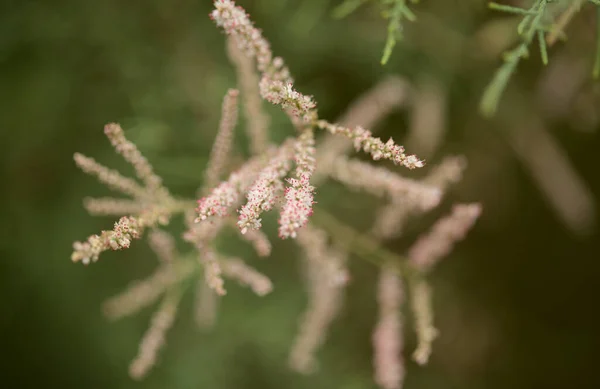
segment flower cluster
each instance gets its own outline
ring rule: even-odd
[[[296,178],[290,178],[286,181],[291,185],[285,189],[285,203],[282,209],[279,221],[279,235],[281,238],[296,237],[296,231],[306,225],[313,211],[314,195],[314,187],[310,184],[310,180],[315,169],[315,159],[314,136],[312,130],[306,130],[298,139],[295,145]]]
[[[241,195],[254,181],[254,179],[264,164],[262,158],[257,158],[251,160],[238,170],[230,175],[227,181],[222,182],[208,195],[198,200],[198,206],[196,209],[198,216],[195,221],[200,222],[212,216],[228,216],[230,208],[237,203]]]
[[[113,231],[104,231],[99,235],[93,235],[88,238],[86,242],[76,242],[74,245],[75,250],[71,257],[74,262],[80,261],[85,264],[89,264],[91,261],[95,261],[99,258],[100,253],[109,249],[118,250],[129,248],[132,239],[136,239],[140,237],[143,227],[138,222],[138,220],[132,217],[122,217],[119,221],[115,223]]]
[[[465,165],[461,158],[448,158],[421,180],[402,177],[395,171],[347,157],[352,144],[375,160],[387,159],[408,169],[422,168],[425,163],[389,138],[386,143],[361,126],[375,124],[407,97],[404,81],[389,79],[356,103],[337,125],[318,118],[315,99],[297,91],[282,59],[273,55],[268,42],[254,26],[243,9],[230,0],[215,0],[211,18],[228,34],[230,56],[238,71],[240,90],[229,89],[223,99],[220,123],[201,186],[197,190],[199,199],[194,209],[194,201],[176,198],[165,188],[149,163],[117,124],[106,125],[105,133],[113,147],[132,165],[141,184],[80,154],[74,154],[79,168],[132,199],[107,198],[85,199],[86,208],[93,214],[120,216],[113,229],[74,244],[73,261],[95,262],[103,251],[125,249],[149,230],[149,244],[160,260],[158,268],[150,277],[137,282],[104,305],[105,314],[113,319],[130,315],[162,298],[130,368],[130,376],[139,380],[156,364],[158,350],[164,345],[168,329],[173,325],[183,290],[192,278],[196,279],[196,321],[205,328],[214,323],[219,298],[226,295],[228,282],[235,281],[262,297],[274,289],[269,278],[251,267],[242,258],[232,258],[218,250],[215,240],[226,229],[234,227],[240,239],[252,246],[258,256],[265,257],[271,254],[270,232],[262,230],[263,214],[274,209],[279,212],[278,236],[283,239],[292,238],[301,250],[309,301],[290,354],[289,365],[296,370],[307,374],[317,368],[316,353],[325,340],[328,328],[339,312],[350,277],[347,262],[351,256],[376,257],[382,263],[378,291],[379,318],[373,334],[375,381],[385,389],[399,389],[404,377],[401,330],[404,322],[400,312],[407,293],[414,315],[418,344],[414,359],[424,364],[430,356],[432,342],[436,335],[431,306],[431,291],[424,277],[433,265],[450,251],[472,226],[481,211],[477,204],[455,206],[453,214],[442,219],[410,249],[407,260],[385,250],[381,241],[396,237],[409,217],[428,212],[438,205],[448,185],[459,180]],[[321,208],[314,210],[316,187],[328,179],[333,179],[352,189],[380,197],[384,203],[369,234],[359,234]],[[296,132],[277,146],[269,144],[267,115],[261,111],[261,98],[280,107],[289,117]],[[252,137],[251,158],[234,169],[229,169],[238,115],[239,98],[246,102],[247,133]],[[164,228],[176,214],[182,214],[186,229],[181,238],[191,246],[187,252],[177,252],[174,238]],[[315,133],[326,129],[325,142],[316,146]]]
[[[290,168],[288,149],[283,148],[276,157],[272,159],[266,167],[261,171],[253,185],[251,186],[246,195],[248,202],[243,206],[239,212],[238,226],[243,234],[249,229],[258,229],[262,226],[260,216],[263,211],[268,211],[272,209],[276,202],[277,194],[283,191],[283,185],[282,178],[286,176]]]
[[[331,134],[340,134],[353,140],[356,151],[362,150],[372,155],[373,160],[386,159],[392,160],[396,164],[400,164],[410,169],[420,168],[424,166],[424,162],[420,160],[414,155],[406,155],[403,147],[395,144],[391,138],[385,143],[379,138],[373,137],[371,132],[359,126],[353,129],[348,128],[329,123],[323,120],[319,120],[316,124],[319,128],[328,130]]]

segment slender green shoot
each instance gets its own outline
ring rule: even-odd
[[[381,65],[385,65],[388,61],[392,53],[392,51],[397,41],[402,39],[402,31],[403,27],[402,20],[404,18],[411,22],[416,20],[416,17],[406,4],[406,0],[384,0],[382,4],[390,6],[389,8],[383,12],[383,17],[389,20],[387,31],[387,37],[381,61]]]
[[[389,20],[387,28],[387,36],[380,64],[384,65],[388,62],[394,47],[398,41],[402,39],[402,32],[404,19],[412,22],[416,20],[416,16],[407,5],[408,0],[378,0],[383,9],[382,12],[382,17]],[[332,16],[339,19],[347,16],[357,10],[361,6],[370,0],[346,0],[333,10]],[[418,0],[410,0],[412,4],[418,3]]]
[[[493,10],[502,11],[502,12],[511,13],[519,15],[531,15],[535,16],[536,14],[534,11],[530,10],[526,10],[521,8],[494,3],[493,2],[488,4],[488,7]]]
[[[482,97],[480,104],[480,110],[483,115],[487,117],[493,116],[496,111],[501,97],[512,75],[515,71],[521,59],[529,57],[529,47],[536,36],[540,36],[538,33],[542,34],[540,41],[544,40],[544,30],[542,22],[549,0],[536,0],[532,7],[523,14],[524,16],[518,27],[518,31],[521,36],[521,43],[515,48],[507,52],[503,56],[503,65],[496,72],[493,78],[486,88]],[[542,53],[542,60],[547,62],[547,56],[546,47],[539,45]]]
[[[538,30],[537,33],[540,51],[541,58],[544,65],[548,65],[548,56],[546,42],[544,35],[544,31]]]

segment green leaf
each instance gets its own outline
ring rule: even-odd
[[[545,39],[544,32],[538,30],[538,39],[540,48],[540,52],[543,64],[546,65],[548,64],[548,57],[546,43]]]
[[[504,5],[499,4],[495,3],[489,3],[488,6],[491,9],[500,11],[510,13],[521,15],[536,15],[536,12],[531,10],[526,10],[521,8]]]

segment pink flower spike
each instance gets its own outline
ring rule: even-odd
[[[271,210],[275,204],[277,199],[277,194],[283,190],[283,185],[282,178],[286,176],[290,169],[291,148],[283,146],[279,152],[260,173],[257,179],[246,194],[247,202],[239,211],[238,226],[243,235],[250,229],[256,230],[261,228],[261,220],[260,216],[262,212]]]
[[[254,180],[258,172],[264,163],[262,158],[255,157],[235,172],[230,175],[227,181],[220,183],[209,195],[198,200],[198,206],[196,209],[198,216],[195,220],[196,223],[203,221],[214,215],[221,217],[226,216],[231,208],[237,203],[241,195]]]
[[[315,160],[314,135],[312,130],[306,130],[298,139],[295,145],[295,150],[296,170],[295,174],[297,178],[291,178],[286,181],[291,185],[285,189],[285,203],[282,209],[279,221],[279,235],[281,239],[292,238],[296,238],[298,229],[306,225],[313,211],[314,197],[314,187],[310,185],[310,179],[315,169]]]
[[[373,137],[371,131],[365,129],[359,126],[352,129],[334,124],[332,124],[324,120],[319,120],[316,124],[318,128],[326,130],[333,134],[338,134],[346,137],[353,141],[356,151],[362,150],[371,155],[373,160],[386,159],[390,160],[395,164],[399,164],[407,168],[412,169],[423,167],[425,164],[414,155],[406,155],[404,147],[396,144],[391,138],[385,143],[379,138]]]

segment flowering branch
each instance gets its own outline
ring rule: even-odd
[[[226,294],[224,278],[235,280],[261,296],[270,292],[273,286],[269,278],[249,266],[241,259],[228,257],[218,251],[215,240],[225,227],[235,226],[242,239],[250,242],[259,256],[268,256],[272,250],[268,235],[260,230],[263,212],[276,208],[280,210],[278,234],[282,238],[295,238],[303,254],[309,302],[290,356],[289,364],[298,371],[309,372],[316,366],[316,352],[325,340],[327,329],[336,317],[343,300],[344,288],[350,278],[346,262],[351,253],[382,266],[378,293],[379,321],[373,335],[375,376],[377,383],[385,389],[399,389],[404,377],[401,352],[403,346],[400,330],[403,324],[399,310],[404,300],[403,280],[405,280],[415,316],[418,345],[414,358],[420,363],[427,362],[435,336],[430,289],[424,278],[429,269],[461,239],[479,215],[479,205],[456,206],[452,215],[441,220],[410,249],[408,259],[384,249],[381,242],[394,236],[396,229],[386,230],[380,226],[402,224],[407,215],[427,211],[439,204],[441,196],[448,184],[459,179],[464,166],[456,160],[433,170],[424,180],[418,181],[400,177],[390,170],[346,158],[347,146],[335,143],[318,155],[325,155],[322,178],[331,177],[348,186],[379,195],[387,194],[389,217],[379,217],[371,236],[356,232],[321,209],[315,212],[317,226],[308,223],[315,201],[314,175],[316,167],[315,130],[321,129],[367,153],[375,160],[386,159],[409,169],[424,167],[424,162],[390,139],[385,143],[360,125],[359,115],[372,124],[404,100],[405,84],[393,79],[368,99],[384,99],[381,108],[363,101],[357,108],[360,114],[350,114],[338,125],[318,118],[315,100],[295,89],[288,69],[281,58],[273,56],[268,42],[254,26],[243,9],[230,0],[216,0],[211,17],[229,36],[231,59],[237,64],[249,122],[253,122],[249,134],[256,137],[251,146],[252,158],[240,166],[224,181],[220,181],[233,148],[234,131],[237,120],[239,91],[230,88],[223,100],[220,125],[207,167],[195,213],[193,202],[174,198],[133,143],[127,141],[119,124],[108,124],[105,133],[115,150],[132,165],[141,184],[80,154],[74,154],[78,166],[112,188],[131,196],[132,200],[112,198],[85,199],[86,208],[93,214],[121,216],[112,229],[74,243],[73,261],[94,262],[104,250],[123,250],[150,228],[149,244],[160,260],[160,266],[153,274],[107,302],[104,307],[108,317],[117,318],[133,313],[163,297],[163,302],[153,316],[150,327],[141,342],[138,355],[129,368],[133,378],[142,378],[156,362],[159,350],[165,342],[165,334],[174,322],[183,287],[188,278],[198,277],[197,302],[197,322],[209,326],[214,320],[218,298]],[[263,99],[280,106],[288,115],[298,132],[278,146],[268,146],[267,121],[261,112],[258,93]],[[187,229],[181,238],[192,246],[189,253],[179,255],[173,237],[157,227],[167,224],[176,213],[183,213]],[[259,75],[253,73],[248,58],[254,58]]]

